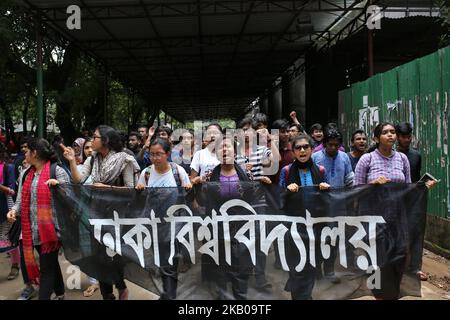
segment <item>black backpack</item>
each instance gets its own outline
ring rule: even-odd
[[[52,179],[56,179],[56,168],[58,165],[58,163],[56,162],[52,162],[50,166],[50,178]],[[23,177],[22,178],[22,182],[21,180],[22,185],[24,184],[26,176],[28,175],[30,168],[28,168],[24,173]]]

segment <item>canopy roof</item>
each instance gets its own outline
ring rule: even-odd
[[[191,0],[15,0],[21,4],[40,13],[44,22],[105,64],[115,75],[134,87],[151,103],[159,104],[165,111],[181,120],[221,118],[237,118],[252,101],[267,88],[290,66],[314,46],[321,48],[363,27],[367,1],[335,1],[315,0],[263,1],[221,0],[213,1]],[[405,13],[432,15],[432,1],[380,1],[372,0],[392,16],[405,16]],[[75,4],[81,8],[81,30],[70,30],[66,27],[67,7]]]

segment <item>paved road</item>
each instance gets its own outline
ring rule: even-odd
[[[450,262],[444,258],[425,250],[424,254],[423,263],[424,271],[430,273],[430,280],[422,283],[422,298],[412,297],[405,297],[402,299],[413,300],[450,300]],[[6,278],[9,271],[9,260],[5,254],[0,254],[0,300],[15,300],[20,294],[23,288],[23,284],[21,276],[9,282]],[[83,297],[82,290],[86,288],[89,284],[86,276],[82,274],[81,281],[81,289],[66,289],[66,300],[100,300],[101,296],[98,290],[92,297],[88,298]],[[160,297],[147,291],[131,283],[127,283],[130,293],[130,300],[154,300]],[[68,278],[73,270],[70,263],[65,260],[63,256],[60,256],[61,266],[63,271],[67,287]],[[372,300],[373,297],[366,296],[358,299],[368,300]]]

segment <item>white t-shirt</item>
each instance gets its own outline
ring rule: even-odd
[[[220,164],[220,162],[217,158],[215,153],[211,153],[208,148],[206,148],[196,152],[193,157],[191,164],[191,168],[196,171],[199,175],[200,176],[204,176],[211,172],[216,166]]]
[[[176,181],[171,168],[166,173],[162,174],[158,173],[155,169],[154,164],[150,168],[150,177],[148,181],[147,187],[177,187]],[[175,165],[177,166],[180,179],[182,186],[190,183],[189,177],[184,169],[180,165]],[[138,184],[145,184],[145,173],[146,169],[141,172],[138,182]]]

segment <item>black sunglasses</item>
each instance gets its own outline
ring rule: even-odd
[[[311,147],[310,144],[306,144],[302,145],[295,145],[294,148],[295,150],[299,150],[303,149],[306,150],[310,148]]]

